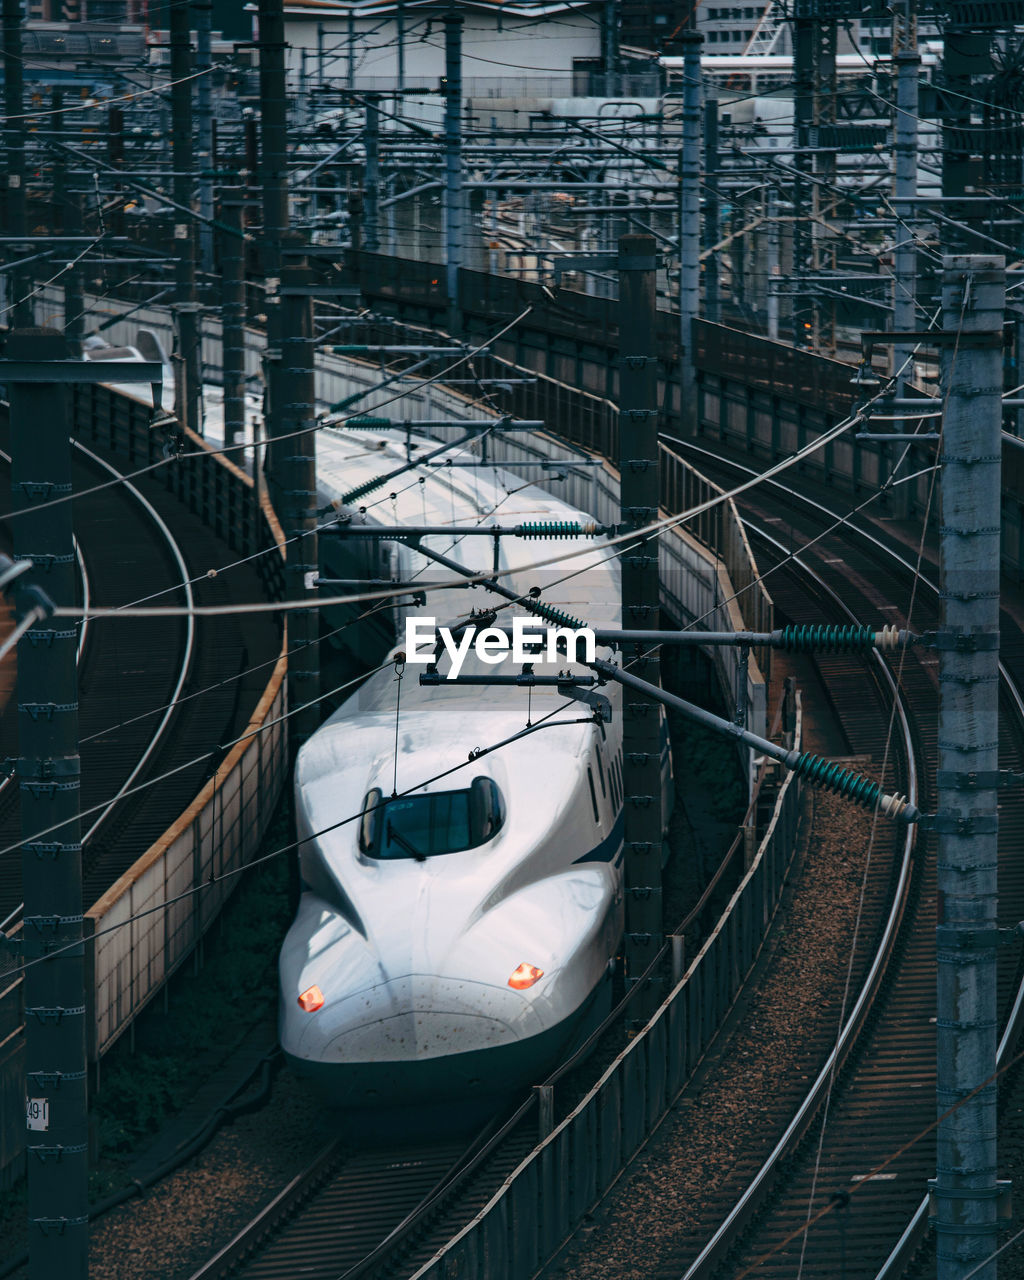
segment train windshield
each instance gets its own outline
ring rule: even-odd
[[[477,777],[467,789],[406,796],[385,800],[379,788],[372,789],[364,802],[359,841],[361,851],[377,859],[421,859],[476,848],[494,837],[504,823],[504,802],[497,785],[489,777]]]

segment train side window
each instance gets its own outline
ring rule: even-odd
[[[365,797],[359,830],[358,845],[361,852],[374,854],[379,844],[380,830],[381,825],[378,819],[381,813],[383,796],[380,788],[373,788]]]
[[[596,758],[600,783],[601,787],[602,797],[607,797],[607,791],[600,749],[596,753]]]
[[[600,821],[598,806],[592,771],[588,765],[587,771],[587,775],[594,819],[595,823],[599,825]]]

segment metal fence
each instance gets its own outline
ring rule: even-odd
[[[801,784],[789,773],[779,789],[772,819],[751,864],[708,940],[645,1027],[632,1039],[573,1110],[522,1161],[471,1223],[413,1275],[412,1280],[449,1280],[470,1276],[477,1280],[528,1280],[598,1203],[637,1153],[702,1059],[757,957],[778,904],[796,844]],[[796,746],[800,743],[801,713],[797,711]]]
[[[260,845],[288,770],[287,728],[283,719],[286,702],[286,656],[282,653],[247,729],[248,736],[233,748],[192,804],[169,829],[85,914],[84,932],[94,945],[87,947],[87,989],[92,995],[87,1031],[88,1058],[94,1063],[196,946],[239,881],[232,873],[244,865]]]

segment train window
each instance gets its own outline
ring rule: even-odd
[[[596,755],[599,779],[603,798],[607,796],[607,790],[601,756],[601,752],[597,750]]]
[[[399,797],[381,803],[380,789],[372,790],[365,799],[359,844],[362,851],[375,858],[389,860],[410,858],[422,861],[429,857],[471,849],[490,841],[500,830],[505,820],[505,808],[501,791],[489,777],[477,777],[468,789]]]
[[[588,765],[587,771],[587,775],[592,806],[595,824],[599,824],[600,820],[598,807],[592,771]]]

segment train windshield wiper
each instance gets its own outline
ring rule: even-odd
[[[427,856],[422,853],[404,836],[394,828],[393,824],[388,820],[386,830],[387,839],[389,843],[396,843],[403,848],[417,861],[425,861]]]

